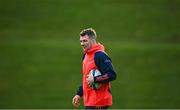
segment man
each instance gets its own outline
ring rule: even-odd
[[[116,74],[113,68],[112,62],[108,55],[105,53],[104,46],[96,41],[96,34],[95,30],[91,28],[89,28],[82,30],[80,33],[80,43],[83,49],[84,53],[83,57],[82,70],[83,75],[82,80],[82,84],[79,88],[76,95],[74,97],[72,102],[75,107],[77,107],[79,106],[80,98],[83,96],[84,103],[85,109],[106,109],[110,106],[112,105],[112,96],[110,88],[110,81],[115,80],[116,78]],[[89,72],[93,69],[98,69],[101,73],[101,75],[99,76],[94,77],[91,75],[89,75]],[[101,83],[101,87],[98,89],[94,89],[91,85],[95,83]]]

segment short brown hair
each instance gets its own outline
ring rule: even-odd
[[[88,35],[90,39],[96,39],[96,31],[92,28],[86,28],[88,29],[84,29],[80,32],[80,36],[83,36]]]

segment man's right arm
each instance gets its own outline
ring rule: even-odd
[[[82,83],[79,87],[79,88],[76,94],[80,96],[81,98],[83,96],[83,92]]]
[[[72,102],[74,106],[75,107],[77,107],[81,104],[79,102],[81,97],[83,96],[83,89],[81,84],[76,94],[73,98]]]

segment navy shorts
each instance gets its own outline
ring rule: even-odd
[[[93,106],[85,106],[85,108],[86,110],[91,109],[108,109],[109,106],[97,106],[99,107]]]

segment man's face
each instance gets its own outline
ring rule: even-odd
[[[90,48],[91,48],[92,43],[91,39],[89,39],[88,35],[84,35],[86,36],[80,36],[80,43],[83,49],[83,51],[85,51],[89,49]]]

